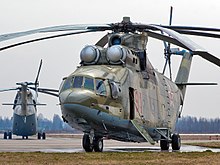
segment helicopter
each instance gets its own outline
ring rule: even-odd
[[[29,40],[13,44],[0,48],[1,51],[21,45],[54,38],[86,33],[103,32],[108,32],[96,44],[85,46],[80,53],[81,62],[75,71],[66,77],[64,77],[59,89],[58,95],[62,114],[63,121],[75,128],[84,132],[82,140],[82,147],[87,152],[102,152],[104,147],[103,143],[103,139],[112,139],[127,142],[148,142],[153,145],[159,141],[161,150],[169,150],[171,144],[173,150],[180,150],[181,146],[181,139],[179,134],[174,132],[176,123],[181,115],[185,97],[186,89],[187,85],[217,85],[214,83],[192,83],[188,82],[191,64],[193,56],[197,55],[220,67],[220,59],[214,56],[184,35],[187,35],[220,38],[220,35],[212,32],[220,32],[220,29],[203,27],[179,26],[135,23],[131,22],[130,17],[124,17],[122,22],[114,23],[91,25],[86,24],[80,25],[69,25],[55,26],[26,31],[0,35],[0,41],[3,41],[15,38],[34,34],[53,33],[60,33],[58,34]],[[165,46],[165,62],[164,71],[168,64],[171,71],[170,62],[170,56],[176,54],[182,57],[178,72],[174,82],[171,75],[169,78],[155,69],[149,60],[147,53],[147,45],[149,37],[163,41]],[[184,49],[182,50],[169,48],[171,43]]]
[[[45,104],[41,104],[37,102],[38,95],[37,91],[46,92],[48,92],[49,89],[38,88],[39,82],[38,80],[42,64],[42,60],[41,59],[37,75],[35,81],[36,82],[20,82],[15,84],[19,86],[15,88],[3,89],[1,89],[0,92],[10,91],[17,90],[17,93],[14,100],[14,103],[3,103],[3,105],[12,105],[13,107],[13,116],[12,121],[13,119],[12,131],[4,132],[4,134],[3,138],[6,139],[12,139],[12,134],[19,136],[22,136],[22,139],[28,139],[28,136],[32,136],[37,134],[37,138],[40,139],[46,139],[46,133],[43,131],[39,131],[37,128],[37,110],[36,106],[47,105]]]

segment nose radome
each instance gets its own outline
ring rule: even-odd
[[[62,92],[60,95],[60,102],[62,103],[66,103],[81,104],[88,104],[89,106],[90,102],[90,98],[91,98],[88,93],[83,90],[69,90]]]

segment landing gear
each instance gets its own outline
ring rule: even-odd
[[[82,141],[82,143],[83,147],[86,152],[92,152],[94,150],[96,152],[102,152],[103,150],[103,139],[102,137],[96,136],[93,137],[88,134],[84,134]]]
[[[164,138],[160,140],[160,144],[161,150],[169,150],[169,145],[171,142],[172,150],[180,150],[181,144],[181,139],[179,134],[173,134],[170,141],[169,140]]]
[[[12,139],[12,132],[8,131],[10,132],[4,132],[4,134],[3,138],[6,139]]]
[[[161,150],[169,150],[169,141],[166,139],[162,139],[161,138],[160,143]]]
[[[86,152],[92,152],[93,150],[93,146],[91,142],[90,143],[90,138],[88,134],[84,134],[82,143],[83,147]]]
[[[172,137],[172,149],[175,150],[180,150],[181,144],[181,139],[179,135],[180,134],[173,134]]]
[[[45,132],[41,133],[38,132],[37,137],[37,139],[41,139],[41,137],[44,141],[46,138],[46,133]]]
[[[97,152],[102,152],[103,150],[103,138],[101,137],[94,137],[93,142],[94,151]]]

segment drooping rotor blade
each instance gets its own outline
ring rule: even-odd
[[[98,46],[104,47],[108,42],[108,35],[107,34],[101,38],[95,45]]]
[[[189,49],[187,50],[194,51],[205,51],[204,49],[194,42],[185,36],[184,36],[179,33],[175,31],[170,29],[164,28],[160,26],[150,25],[166,33],[178,41],[186,47]]]
[[[154,32],[150,31],[146,31],[149,37],[150,37],[161,40],[162,41],[166,41],[173,44],[181,47],[185,49],[190,49],[177,40],[168,36]]]
[[[208,37],[215,38],[220,38],[220,34],[209,33],[205,32],[196,31],[188,30],[174,30],[181,34],[193,35],[198,36]]]
[[[44,93],[50,95],[57,97],[59,97],[59,93],[58,95],[59,90],[51,89],[38,88],[38,92]]]
[[[158,26],[151,25],[156,28],[157,28],[166,33],[182,44],[196,55],[198,55],[214,64],[217,64],[215,65],[220,66],[220,59],[212,55],[205,50],[201,47],[185,36],[183,36],[179,33],[175,31],[165,28]]]
[[[38,88],[38,90],[44,91],[57,92],[58,94],[59,90],[55,89],[45,88]]]
[[[14,33],[11,33],[0,35],[0,42],[24,36],[26,36],[39,33],[56,32],[64,31],[81,30],[91,30],[102,31],[111,28],[109,25],[105,24],[103,25],[70,25],[56,26],[43,28],[37,29],[26,31]]]
[[[61,37],[73,35],[78,34],[90,32],[97,32],[94,30],[85,30],[87,31],[82,31],[67,33],[56,35],[45,37],[34,39],[26,41],[21,42],[14,44],[3,47],[0,48],[0,52],[1,51],[12,48],[18,46],[26,44],[35,42],[44,40],[56,38]]]
[[[58,96],[59,90],[55,89],[45,88],[37,88],[37,91],[43,93],[58,97],[59,95]],[[31,87],[29,88],[35,90],[35,88]]]
[[[171,26],[159,25],[155,25],[158,26],[162,26],[160,27],[171,29],[176,31],[177,30],[189,30],[204,31],[209,31],[216,32],[220,32],[220,29],[219,28],[215,28],[201,27],[197,27],[183,26]]]
[[[10,88],[8,89],[0,89],[0,92],[10,91],[14,90],[18,90],[20,88]]]
[[[57,97],[59,97],[59,95],[55,93],[44,91],[37,91],[39,92],[50,95]]]
[[[215,64],[220,67],[220,59],[216,57],[208,52],[198,51],[194,51],[196,52],[192,52],[196,55],[198,55],[203,58],[214,64]]]

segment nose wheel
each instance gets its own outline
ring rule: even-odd
[[[82,143],[83,149],[87,152],[92,152],[94,150],[96,152],[102,152],[103,150],[103,138],[99,136],[92,136],[88,134],[84,134],[83,136]]]

